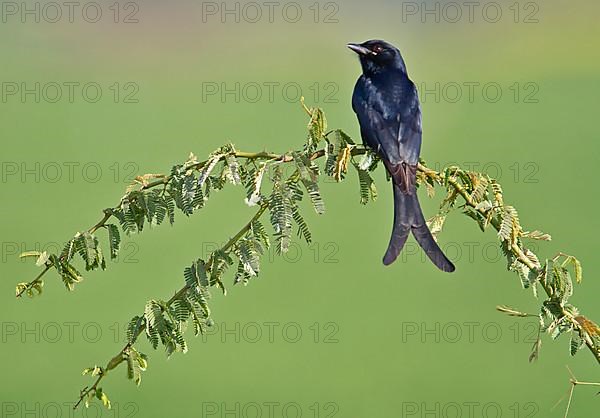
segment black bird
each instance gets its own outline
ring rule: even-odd
[[[352,100],[352,107],[357,115],[360,126],[363,143],[377,153],[383,162],[392,180],[394,197],[394,222],[391,238],[383,262],[387,266],[396,260],[411,231],[419,244],[433,263],[442,271],[451,272],[456,268],[438,246],[428,228],[418,200],[416,188],[416,174],[422,139],[421,112],[417,89],[408,76],[405,64],[400,52],[396,47],[382,40],[371,40],[360,44],[349,43],[347,46],[359,55],[363,73],[356,83]]]

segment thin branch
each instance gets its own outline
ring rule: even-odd
[[[32,288],[35,284],[37,284],[44,275],[49,271],[52,266],[52,264],[46,261],[44,269],[31,281],[24,286],[22,288],[19,292],[16,293],[16,297],[19,298],[28,290]]]
[[[567,318],[572,325],[574,329],[581,334],[587,347],[592,353],[597,361],[600,365],[600,352],[594,344],[594,343],[573,315],[568,311],[561,307],[562,315]],[[484,218],[488,215],[487,211],[481,208],[477,208],[477,205],[472,198],[470,193],[453,177],[449,177],[446,182],[452,186],[457,193],[462,197],[466,205],[475,210]],[[533,262],[523,251],[519,246],[513,243],[510,248],[517,259],[531,270],[538,271],[541,269],[533,263]],[[439,184],[443,184],[444,179],[441,173],[434,170],[430,169],[423,165],[419,164],[418,169],[427,176],[436,180]],[[540,284],[547,296],[551,298],[553,294],[552,290],[546,281],[542,280]],[[490,223],[496,231],[500,231],[500,222],[493,218]],[[559,253],[555,258],[562,256],[566,256],[565,254]]]
[[[50,261],[47,261],[43,270],[30,282],[26,283],[20,291],[16,293],[16,297],[19,298],[28,290],[30,289],[41,280],[44,275],[54,266]],[[92,234],[105,225],[106,223],[112,216],[111,209],[106,209],[103,211],[104,215],[103,218],[90,228],[88,230],[89,233]]]
[[[85,387],[81,392],[80,397],[76,404],[73,407],[73,409],[76,409],[83,401],[88,395],[89,393],[94,392],[96,391],[99,384],[102,380],[104,376],[104,371],[100,373],[98,377],[94,383],[91,387]]]
[[[240,229],[238,233],[227,242],[219,251],[226,252],[231,248],[251,227],[253,223],[261,217],[267,208],[267,205],[262,205],[255,215],[251,219],[244,227]],[[185,285],[175,293],[167,303],[167,307],[172,303],[179,298],[189,290],[189,286]],[[212,257],[207,260],[206,267],[209,271],[213,262],[213,258]],[[133,338],[134,342],[141,333],[141,331]]]
[[[232,155],[239,158],[276,160],[285,163],[294,161],[293,156],[288,154],[276,154],[264,152],[253,153],[245,152],[235,151],[226,155]],[[262,204],[256,213],[221,249],[222,252],[226,252],[245,234],[249,231],[253,223],[263,215],[267,208],[267,204]],[[96,390],[99,384],[106,375],[110,369],[107,365],[102,371],[92,386],[81,391],[79,399],[74,406],[74,410],[80,405],[88,394]],[[113,359],[109,364],[113,363],[115,359],[125,357],[128,351],[142,333],[142,329],[139,329],[131,339]],[[165,176],[160,180],[143,185],[140,189],[145,190],[150,188],[168,184],[172,178],[171,176]],[[166,306],[170,306],[173,302],[181,297],[190,289],[187,284],[181,288],[166,302]],[[92,232],[105,225],[106,221],[112,216],[112,211],[108,209],[104,211],[104,217],[89,231]],[[324,150],[318,150],[310,155],[310,160],[314,160],[322,157],[326,154]],[[352,155],[361,155],[367,152],[365,148],[352,148]],[[188,168],[200,169],[210,161],[206,160],[195,164]],[[210,270],[214,259],[211,256],[206,263],[207,270]],[[221,283],[222,290],[225,290]],[[112,368],[117,367],[114,364]],[[225,158],[224,154],[221,158]]]
[[[578,385],[600,386],[600,383],[592,382],[585,382],[577,380],[571,369],[567,365],[566,367],[570,376],[569,382],[571,386],[570,387],[568,395],[568,399],[566,408],[564,418],[568,418],[569,413],[575,387]],[[553,407],[552,409],[556,408],[564,399],[564,395]]]
[[[92,386],[81,391],[80,396],[73,409],[76,409],[83,401],[88,394],[96,390],[99,384],[104,378],[107,375],[108,371],[114,368],[124,360],[129,350],[137,340],[143,331],[140,327],[131,339],[117,355],[113,357],[106,367],[102,369],[98,377]],[[262,216],[267,208],[267,204],[263,204],[252,218],[221,248],[221,251],[226,252],[245,234],[249,231],[252,226],[252,224]],[[173,295],[166,303],[167,307],[182,296],[189,290],[189,286],[186,284]],[[210,257],[206,264],[207,269],[209,270],[214,258]]]
[[[264,152],[252,152],[232,151],[232,152],[222,155],[220,159],[230,156],[252,160],[256,159],[277,160],[283,163],[294,162],[292,154],[279,154]],[[92,234],[106,225],[107,221],[113,216],[113,210],[117,210],[118,206],[103,210],[103,216],[95,225],[88,229],[88,233]],[[39,282],[42,277],[54,266],[50,263],[46,263],[44,270],[34,279],[26,284],[16,295],[17,298],[21,297],[26,291]],[[146,190],[160,186],[166,186],[172,180],[172,176],[165,176],[158,180],[145,184],[141,185],[140,190]],[[205,160],[191,165],[187,169],[201,170],[210,160]],[[310,160],[314,160],[323,157],[326,152],[322,149],[316,151],[310,156]],[[362,147],[357,147],[352,149],[352,156],[365,154],[368,151]]]

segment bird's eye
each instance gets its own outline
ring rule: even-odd
[[[383,47],[380,45],[375,45],[373,49],[373,50],[375,53],[379,53],[383,51]]]

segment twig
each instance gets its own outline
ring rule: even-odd
[[[584,341],[587,347],[592,353],[600,365],[600,352],[596,347],[583,328],[571,313],[563,308],[561,308],[562,315],[568,319],[573,326],[574,330],[584,337]],[[477,208],[477,204],[473,200],[469,192],[454,178],[451,177],[446,180],[463,199],[466,205],[477,211],[481,215],[485,218],[488,212],[481,208]],[[518,245],[512,244],[510,248],[517,259],[531,270],[540,271],[540,268],[534,264]],[[419,164],[418,169],[426,175],[435,179],[439,184],[443,184],[443,178],[441,173]],[[539,282],[548,297],[553,297],[553,292],[549,285],[544,281]],[[496,219],[492,219],[490,223],[496,231],[500,231],[500,224]],[[567,254],[559,253],[554,259]]]
[[[94,384],[90,388],[85,388],[81,391],[80,396],[73,409],[77,408],[88,394],[97,389],[98,385],[110,370],[116,367],[121,362],[122,362],[128,351],[142,333],[142,329],[138,329],[129,342],[124,347],[109,363],[100,373]],[[252,224],[262,216],[267,208],[267,204],[263,204],[256,213],[221,249],[221,251],[226,252],[246,233],[250,230]],[[189,290],[189,286],[186,284],[180,289],[166,302],[166,306],[170,306],[174,301],[178,299]],[[212,256],[207,262],[206,265],[207,270],[210,270],[213,260]]]
[[[570,376],[569,381],[571,385],[569,391],[567,404],[565,412],[564,418],[568,418],[568,416],[573,396],[574,390],[577,385],[600,386],[600,383],[592,382],[585,382],[577,380],[571,369],[567,365],[566,367]],[[564,396],[552,407],[551,411],[555,408],[564,400]]]
[[[252,152],[232,151],[232,152],[222,155],[220,159],[230,156],[252,160],[256,159],[277,160],[284,163],[288,163],[294,161],[293,156],[289,154],[279,154],[264,152]],[[95,225],[87,230],[91,235],[101,228],[105,226],[107,221],[113,216],[113,211],[119,206],[103,210],[103,216]],[[17,298],[21,297],[24,293],[40,280],[53,266],[51,263],[47,263],[43,271],[34,279],[25,285],[16,295]],[[139,190],[147,190],[156,187],[161,186],[165,187],[172,180],[172,176],[162,176],[161,179],[142,185]],[[201,170],[209,161],[209,159],[189,165],[188,169]],[[325,156],[325,151],[321,149],[316,151],[310,156],[310,160],[314,160]],[[352,148],[352,155],[362,155],[368,151],[362,147]]]

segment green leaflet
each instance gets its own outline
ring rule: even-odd
[[[189,301],[185,298],[178,298],[171,303],[169,307],[171,315],[177,322],[184,323],[189,319],[192,310]]]
[[[481,175],[477,174],[475,177],[476,181],[474,181],[474,186],[475,186],[471,195],[471,198],[474,202],[479,203],[487,199],[488,194],[489,180],[486,175]]]
[[[576,257],[568,255],[564,255],[565,259],[561,267],[565,267],[572,266],[576,279],[576,283],[581,283],[583,277],[582,272],[582,267],[580,262]]]
[[[202,170],[198,178],[197,183],[200,188],[204,184],[213,170],[220,161],[223,155],[218,153],[211,157],[207,163]]]
[[[507,241],[511,244],[516,244],[517,240],[522,234],[522,229],[520,225],[518,214],[515,208],[511,206],[506,205],[503,212],[502,217],[502,221],[500,226],[500,230],[498,231],[498,235],[502,240]]]
[[[120,247],[121,239],[118,227],[113,224],[108,224],[104,226],[107,228],[109,235],[109,239],[110,253],[111,259],[117,258]]]
[[[463,213],[472,219],[476,221],[478,225],[482,232],[485,232],[486,226],[487,225],[486,220],[478,211],[472,208],[468,207],[466,207]]]
[[[127,375],[129,379],[134,381],[138,387],[141,383],[142,375],[141,373],[147,369],[147,357],[145,354],[138,352],[134,347],[130,347],[125,351],[124,355],[127,366]]]
[[[504,206],[503,199],[503,192],[502,188],[498,182],[494,179],[490,179],[489,181],[493,196],[494,196],[494,205],[492,206],[498,207],[502,207]]]
[[[351,151],[355,145],[351,138],[341,130],[336,130],[332,132],[333,138],[328,139],[328,145],[325,150],[326,152],[326,157],[325,170],[326,174],[332,177],[338,182],[344,179],[347,172],[347,168],[351,157]]]
[[[150,300],[146,306],[144,315],[146,324],[146,334],[153,348],[157,349],[159,341],[164,345],[168,356],[177,351],[187,352],[187,344],[183,336],[181,325],[171,307],[162,301]]]
[[[318,183],[318,168],[309,159],[306,155],[298,152],[293,152],[293,157],[296,163],[302,184],[304,185],[308,193],[314,209],[319,214],[323,214],[325,211],[325,205],[321,195]]]
[[[307,108],[304,103],[302,98],[302,104],[306,112],[309,114],[310,118],[308,125],[308,136],[305,148],[308,152],[310,152],[315,149],[316,149],[320,141],[324,138],[327,127],[327,122],[324,114],[321,108]]]
[[[358,169],[371,172],[375,170],[379,161],[379,159],[377,155],[369,149],[365,153],[361,158],[358,163]]]
[[[235,276],[234,277],[234,285],[237,284],[242,283],[243,285],[247,285],[251,277],[250,275],[245,268],[243,261],[239,261],[238,264]]]
[[[582,339],[578,332],[573,330],[571,333],[570,345],[569,349],[570,353],[571,356],[575,356],[579,350],[583,347],[585,343],[583,337]]]
[[[105,260],[97,238],[87,231],[82,233],[77,234],[74,239],[74,247],[78,253],[85,262],[86,266],[86,270],[90,271],[99,268],[105,269],[106,267]],[[65,262],[65,260],[57,258],[57,262],[54,263],[58,270],[60,270],[61,266],[70,269],[69,264]]]
[[[234,155],[229,154],[225,157],[228,170],[226,173],[226,176],[229,182],[234,185],[239,185],[242,183],[240,173],[239,163]]]
[[[249,173],[248,177],[248,181],[246,182],[247,196],[245,201],[248,206],[255,206],[260,203],[261,199],[261,187],[263,179],[267,166],[265,163],[261,163],[257,168],[252,168]]]
[[[427,225],[430,230],[431,234],[435,237],[442,231],[447,215],[438,213],[438,214],[433,217],[428,221],[427,220]]]
[[[140,332],[144,329],[146,325],[144,316],[136,316],[131,319],[127,326],[126,332],[126,336],[128,343],[134,344]]]
[[[312,235],[308,226],[297,207],[294,207],[292,216],[298,227],[298,235],[303,237],[308,244],[312,244]]]
[[[555,297],[559,299],[564,306],[565,302],[572,296],[573,292],[573,285],[569,271],[565,267],[554,265],[552,271],[551,278],[547,278],[548,282],[553,288]]]
[[[291,241],[292,230],[293,208],[295,203],[292,199],[292,192],[283,178],[283,174],[281,168],[276,166],[273,180],[273,190],[268,200],[268,207],[270,214],[270,219],[274,232],[277,245],[276,249],[279,254],[287,252]]]
[[[537,230],[529,232],[530,231],[523,232],[522,236],[525,238],[534,239],[534,240],[551,241],[551,237],[550,235]]]
[[[210,272],[210,286],[216,285],[221,288],[224,294],[226,294],[226,290],[223,283],[223,277],[225,273],[228,269],[234,262],[229,252],[220,249],[212,253],[211,257],[212,261]]]
[[[256,240],[258,240],[264,244],[266,248],[270,248],[270,240],[268,235],[263,224],[258,220],[253,220],[250,225],[250,229],[254,236]]]
[[[190,266],[191,267],[186,267],[184,271],[184,276],[187,286],[192,290],[199,293],[201,288],[205,288],[209,286],[209,282],[205,263],[203,259],[199,259]]]
[[[98,388],[95,393],[96,398],[100,400],[104,406],[108,409],[111,409],[111,403],[108,397],[104,391],[100,388]]]
[[[258,240],[255,240],[249,233],[249,235],[239,240],[235,247],[234,251],[239,258],[245,272],[251,277],[257,276],[260,270],[259,259],[263,252],[262,246]]]
[[[361,164],[357,163],[353,163],[358,175],[359,184],[360,200],[360,204],[366,205],[370,201],[375,201],[378,195],[376,187],[374,181],[371,176],[368,170],[361,168]]]

